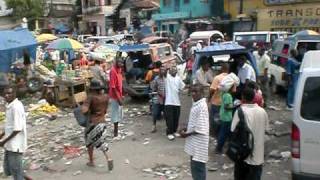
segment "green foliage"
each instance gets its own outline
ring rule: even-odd
[[[40,17],[43,16],[44,12],[44,1],[46,0],[5,0],[6,3],[8,8],[12,8],[13,10],[13,14],[11,15],[17,19],[20,19],[24,17],[28,18],[29,19],[35,19]]]

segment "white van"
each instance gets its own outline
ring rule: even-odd
[[[212,31],[198,31],[194,32],[191,34],[190,35],[190,40],[193,41],[197,41],[202,40],[204,42],[205,46],[210,46],[212,42],[217,41],[215,40],[219,39],[223,40],[224,39],[224,35],[219,31],[216,30]]]
[[[291,136],[292,142],[292,180],[316,180],[320,179],[320,111],[319,107],[320,101],[320,63],[319,59],[320,55],[320,50],[315,51],[310,51],[305,54],[300,70],[300,76],[296,91],[293,115],[293,120]]]
[[[234,32],[233,35],[233,41],[236,42],[241,45],[246,47],[247,48],[252,48],[254,43],[255,43],[258,45],[262,45],[266,47],[267,48],[271,48],[271,46],[275,40],[280,39],[284,39],[291,35],[291,33],[283,31],[253,31],[251,32]]]

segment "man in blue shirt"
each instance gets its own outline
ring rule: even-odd
[[[297,50],[293,49],[291,50],[290,51],[290,56],[291,56],[288,60],[286,66],[286,72],[288,79],[288,84],[287,103],[287,108],[288,110],[292,110],[293,106],[295,93],[296,87],[299,77],[299,71],[301,63],[302,62],[298,62],[296,58],[298,54]]]

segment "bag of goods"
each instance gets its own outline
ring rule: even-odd
[[[219,85],[219,90],[222,91],[229,91],[230,89],[233,85],[238,86],[239,86],[240,82],[240,81],[239,77],[235,74],[233,73],[228,74],[226,77],[225,76],[222,80]]]

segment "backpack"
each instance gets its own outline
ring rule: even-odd
[[[247,125],[242,108],[240,106],[238,109],[239,122],[236,127],[234,131],[231,135],[230,141],[227,149],[226,154],[231,160],[235,162],[239,162],[244,160],[248,158],[252,154],[254,146],[254,138],[252,132]]]

